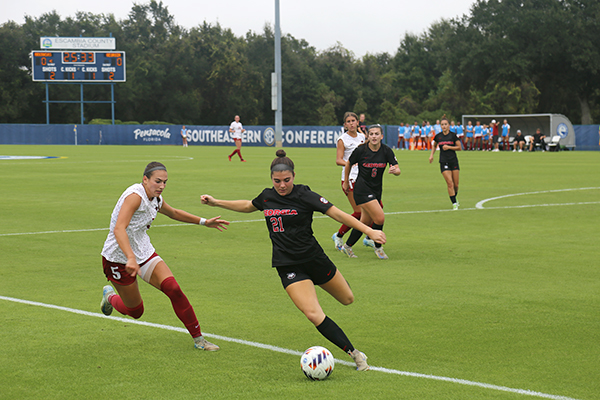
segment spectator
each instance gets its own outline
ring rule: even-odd
[[[546,145],[544,140],[546,136],[541,134],[541,130],[538,128],[533,136],[532,140],[530,142],[530,146],[529,150],[530,152],[535,150],[535,147],[539,144],[542,150],[542,152],[545,152],[545,149]]]
[[[517,133],[514,139],[513,144],[513,152],[516,152],[518,146],[518,152],[522,152],[523,150],[524,145],[526,142],[525,138],[522,133],[521,130],[517,130]]]

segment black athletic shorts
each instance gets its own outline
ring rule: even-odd
[[[359,205],[364,204],[368,202],[373,200],[377,200],[381,205],[381,196],[380,194],[372,193],[364,194],[355,192],[354,190],[354,199],[356,204]]]
[[[444,163],[440,163],[440,169],[442,173],[445,171],[460,170],[458,160],[453,161]]]
[[[335,276],[337,269],[331,260],[325,255],[319,256],[309,262],[285,266],[277,266],[276,268],[281,279],[284,288],[293,283],[304,280],[310,280],[316,285],[321,285],[326,283],[332,279]]]

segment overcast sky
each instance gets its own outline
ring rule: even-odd
[[[394,54],[406,32],[421,35],[433,22],[462,16],[468,13],[475,0],[338,0],[280,0],[280,13],[282,34],[290,34],[297,39],[304,39],[318,50],[324,50],[339,42],[357,56],[386,52]],[[266,23],[274,26],[275,14],[275,0],[164,0],[165,4],[178,25],[188,28],[195,27],[205,21],[212,23],[219,22],[222,27],[231,29],[239,37],[251,30],[260,33]],[[128,0],[96,0],[92,1],[70,0],[1,0],[0,11],[0,24],[12,20],[23,25],[25,14],[36,18],[55,9],[62,19],[75,16],[77,10],[97,14],[114,14],[117,19],[125,19],[135,2]],[[140,5],[149,2],[145,0],[134,1]]]

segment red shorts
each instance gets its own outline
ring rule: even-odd
[[[343,188],[344,181],[341,181],[342,190],[343,190],[346,196],[350,193],[349,192],[353,192],[354,186],[355,181],[350,180],[349,183],[349,189],[346,193]]]
[[[125,286],[131,285],[136,281],[136,277],[132,277],[125,269],[125,264],[117,263],[108,261],[105,257],[102,257],[102,261],[104,273],[108,280],[120,285]],[[147,260],[140,264],[140,268],[153,258],[158,256],[157,253],[153,253]]]
[[[239,141],[241,144],[242,139],[236,138],[232,139],[235,141],[233,142],[237,144]]]

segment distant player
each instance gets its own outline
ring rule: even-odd
[[[242,140],[242,133],[246,132],[241,123],[239,115],[236,115],[233,122],[230,125],[229,131],[231,134],[231,138],[235,141],[236,148],[228,157],[229,161],[231,161],[232,156],[237,153],[239,157],[241,162],[247,162],[243,158],[241,154]]]
[[[383,138],[383,130],[379,124],[369,126],[367,140],[363,145],[357,147],[353,152],[347,162],[345,170],[345,176],[343,186],[344,190],[348,190],[349,182],[350,166],[358,163],[358,175],[354,187],[354,199],[361,208],[361,222],[380,232],[383,228],[385,217],[381,206],[383,174],[389,163],[389,173],[398,176],[401,172],[392,149],[381,142]],[[345,254],[352,258],[356,257],[351,247],[360,239],[362,230],[353,229],[342,250]],[[389,259],[380,244],[376,242],[374,252],[381,259]]]
[[[181,134],[183,143],[183,147],[188,147],[188,144],[187,131],[185,126],[183,126],[181,130]]]
[[[459,204],[456,198],[458,190],[459,180],[459,165],[456,152],[461,150],[461,145],[460,141],[455,133],[450,132],[448,119],[444,116],[441,120],[442,133],[436,135],[429,159],[429,162],[432,163],[436,149],[439,145],[440,153],[439,159],[441,172],[447,184],[447,188],[450,199],[453,205],[453,210],[458,210]]]
[[[344,115],[344,127],[345,131],[338,139],[336,147],[336,165],[342,166],[341,181],[343,187],[346,162],[354,150],[365,141],[365,135],[358,131],[359,123],[356,113],[348,111]],[[361,209],[354,200],[354,183],[358,175],[358,166],[353,165],[349,176],[350,182],[349,189],[344,192],[353,210],[352,216],[357,219],[361,219]],[[343,224],[336,233],[332,234],[332,240],[334,241],[335,247],[338,251],[342,251],[343,241],[343,237],[351,228],[347,225]],[[374,246],[373,240],[364,244]]]

